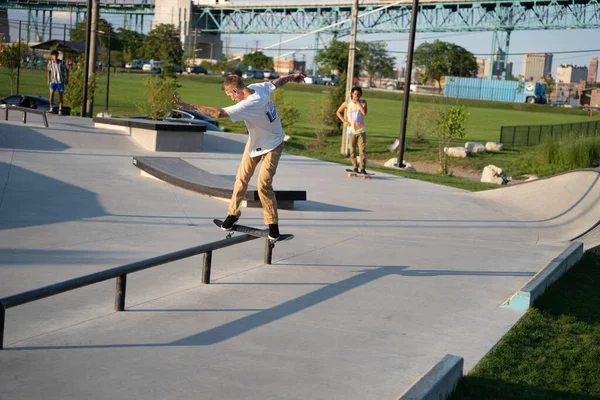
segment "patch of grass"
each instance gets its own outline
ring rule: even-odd
[[[437,160],[437,144],[432,136],[424,136],[422,140],[414,141],[421,128],[414,120],[424,115],[431,115],[430,109],[459,104],[466,105],[471,116],[466,123],[466,135],[464,139],[454,141],[452,145],[463,146],[465,141],[498,141],[501,125],[553,124],[586,121],[590,120],[588,114],[580,110],[559,108],[536,105],[471,100],[419,95],[411,95],[407,136],[408,148],[405,155],[406,161],[427,161],[432,162]],[[341,136],[330,136],[325,139],[331,146],[319,148],[308,148],[307,143],[316,141],[315,128],[311,121],[310,104],[326,97],[332,88],[322,86],[291,83],[285,86],[285,98],[294,103],[300,112],[299,121],[285,132],[294,138],[296,147],[291,147],[294,153],[308,157],[339,162],[346,160],[340,153]],[[399,137],[402,93],[376,90],[364,90],[364,99],[368,100],[369,112],[366,118],[367,132],[367,160],[385,160],[396,156],[388,151],[388,146]],[[563,171],[558,167],[543,161],[541,150],[537,147],[507,149],[503,152],[471,156],[465,159],[451,159],[449,168],[460,167],[481,171],[486,165],[493,164],[518,177],[525,174],[547,175]],[[109,112],[116,116],[126,117],[139,114],[134,104],[144,100],[143,82],[150,75],[146,73],[132,73],[121,69],[117,74],[111,74],[110,101]],[[218,107],[234,104],[221,91],[223,78],[219,76],[189,75],[178,75],[179,95],[188,102]],[[48,96],[45,71],[23,69],[21,73],[20,92]],[[105,111],[106,77],[104,73],[99,75],[94,107],[94,113]],[[227,119],[222,119],[221,124],[227,131],[245,133],[246,128],[243,122],[233,123]],[[0,67],[0,98],[8,95],[8,77]]]
[[[546,292],[499,343],[481,361],[468,375],[461,380],[455,392],[450,398],[454,400],[507,399],[535,400],[540,399],[569,399],[578,400],[600,398],[600,251],[593,251],[585,254],[581,261],[549,288]]]

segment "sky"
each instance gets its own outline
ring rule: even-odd
[[[513,75],[522,73],[523,53],[527,52],[552,53],[585,50],[594,50],[590,52],[555,54],[553,58],[552,73],[555,77],[558,66],[563,63],[567,63],[588,66],[592,56],[600,56],[600,29],[575,29],[567,30],[516,31],[511,36],[509,61],[513,62]],[[417,33],[415,46],[438,39],[460,45],[479,57],[487,57],[492,51],[492,32],[448,32],[446,33]],[[357,40],[364,41],[385,41],[391,54],[396,57],[396,65],[404,67],[406,63],[406,53],[408,45],[408,34],[362,34],[358,31]],[[255,48],[258,40],[259,48],[278,43],[280,39],[285,40],[298,35],[253,35],[249,34],[239,35],[232,34],[230,45],[233,52],[241,52]],[[287,53],[286,49],[300,49],[314,44],[314,35],[281,45],[281,54]],[[246,3],[300,3],[315,4],[315,0],[286,0],[274,1],[230,0],[231,3],[241,4]],[[295,59],[307,61],[307,67],[312,68],[314,50],[305,50],[295,54]],[[15,20],[27,20],[26,12],[9,10],[9,18],[13,27]],[[117,26],[122,26],[123,16],[100,16]],[[68,23],[69,18],[68,14],[55,13],[54,18],[55,23]],[[144,17],[144,33],[148,32],[151,25],[151,17]],[[268,56],[276,56],[279,52],[275,49],[264,51]],[[331,35],[322,35],[321,40],[329,40]],[[328,3],[340,2],[344,0],[329,0]],[[16,33],[12,28],[11,36],[16,37]],[[349,40],[347,36],[340,39]]]

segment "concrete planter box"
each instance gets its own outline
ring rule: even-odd
[[[201,152],[203,148],[204,133],[206,130],[206,126],[202,124],[196,124],[192,125],[168,122],[137,119],[96,117],[94,120],[94,127],[104,129],[119,130],[129,135],[146,150],[157,152]]]

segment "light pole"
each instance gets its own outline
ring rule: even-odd
[[[400,141],[400,145],[397,164],[399,168],[403,168],[404,164],[403,160],[404,156],[404,150],[406,135],[406,129],[408,112],[410,89],[412,74],[413,55],[417,21],[418,11],[418,4],[419,0],[413,0],[413,5],[410,29],[408,51],[407,57],[406,72],[404,88],[404,95],[402,107]]]
[[[89,67],[90,51],[91,29],[92,18],[91,11],[93,6],[92,4],[93,0],[87,0],[86,23],[86,40],[85,55],[83,73],[84,74],[83,81],[83,88],[81,110],[81,117],[87,117],[87,98],[89,78],[89,73],[88,75]]]
[[[108,112],[109,106],[109,90],[110,80],[111,58],[111,31],[110,27],[108,32],[107,55],[107,75],[106,90],[105,111]],[[101,34],[107,34],[103,31],[98,30],[100,31],[97,32]]]

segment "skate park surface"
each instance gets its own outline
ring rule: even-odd
[[[125,312],[113,312],[115,281],[100,283],[7,310],[3,349],[0,353],[0,399],[134,399],[272,399],[395,399],[447,354],[462,356],[467,373],[525,313],[500,306],[575,239],[588,249],[599,245],[597,223],[600,219],[598,172],[591,170],[575,171],[547,179],[475,193],[379,173],[371,180],[346,178],[346,166],[284,154],[274,180],[275,190],[306,190],[308,200],[297,202],[294,210],[280,210],[280,232],[295,234],[294,240],[276,245],[271,266],[263,263],[264,244],[260,239],[213,252],[212,284],[200,284],[202,257],[197,256],[129,275]],[[132,164],[133,156],[177,157],[214,174],[234,179],[247,136],[223,133],[206,133],[203,153],[152,153],[144,150],[123,132],[95,129],[91,120],[72,117],[51,117],[49,129],[32,119],[24,126],[16,115],[0,125],[0,298],[76,277],[224,238],[211,221],[226,216],[227,203],[142,176]],[[240,223],[263,228],[262,209],[244,209]]]

